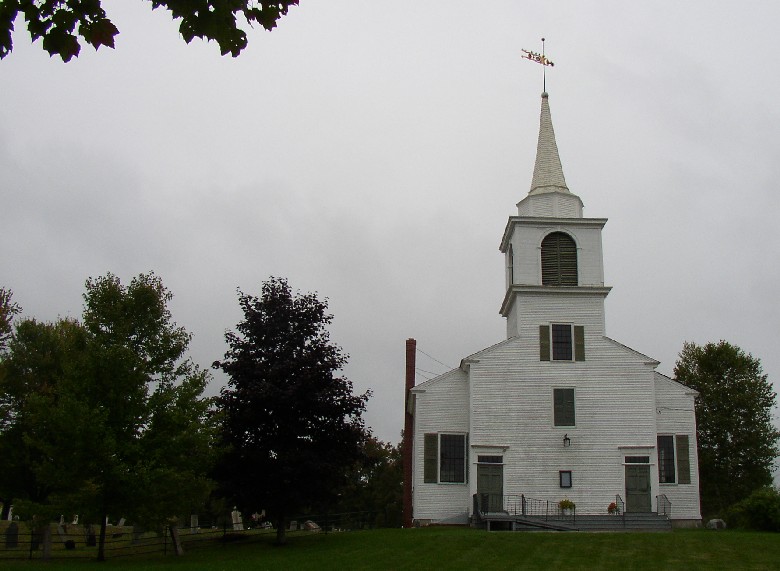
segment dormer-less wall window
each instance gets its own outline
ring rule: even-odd
[[[541,251],[542,285],[559,286],[578,286],[577,250],[576,244],[569,234],[561,232],[554,232],[549,234],[542,240]]]
[[[551,324],[549,325],[541,325],[539,329],[540,341],[540,361],[585,361],[584,327],[570,324]]]

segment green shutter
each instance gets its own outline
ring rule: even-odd
[[[550,361],[550,329],[549,325],[541,325],[539,330],[540,340],[540,361]]]
[[[469,479],[470,464],[469,441],[469,436],[468,432],[465,436],[465,483],[468,483]]]
[[[584,326],[576,326],[575,324],[574,328],[574,337],[575,359],[577,361],[584,361],[585,359],[584,329]]]
[[[677,459],[677,468],[678,484],[691,484],[689,451],[689,439],[688,435],[676,435]]]
[[[438,433],[426,433],[424,436],[424,483],[438,483]]]

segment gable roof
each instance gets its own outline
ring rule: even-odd
[[[645,363],[654,367],[658,366],[660,363],[660,361],[648,356],[617,341],[605,335],[603,338],[607,341],[611,343],[615,346],[622,349],[631,354],[642,359]]]
[[[694,389],[685,385],[674,379],[670,377],[659,372],[655,371],[655,380],[661,380],[665,381],[674,386],[682,390],[691,395],[698,396],[700,393]]]

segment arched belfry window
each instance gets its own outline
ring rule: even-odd
[[[541,251],[542,285],[561,286],[578,286],[577,252],[576,244],[569,234],[561,232],[554,232],[549,234],[542,240]]]

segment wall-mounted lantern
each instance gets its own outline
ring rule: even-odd
[[[571,438],[567,436],[569,435],[567,434],[565,434],[563,438],[563,446],[566,447],[570,447],[571,445]]]

